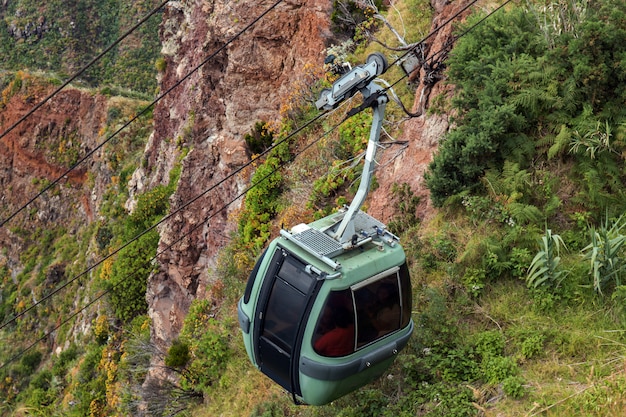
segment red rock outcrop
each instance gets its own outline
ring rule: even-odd
[[[88,171],[97,164],[92,160],[68,172],[70,166],[97,146],[100,139],[99,131],[106,118],[107,98],[74,89],[62,90],[29,117],[6,134],[0,141],[0,219],[5,220],[37,195],[45,184],[61,179],[53,192],[43,194],[11,222],[10,227],[0,227],[0,247],[8,249],[4,256],[15,262],[19,259],[20,241],[10,230],[16,226],[29,232],[51,224],[71,224],[71,220],[81,218],[85,223],[93,220],[94,202],[91,197],[91,188],[85,186]],[[25,74],[21,74],[24,79],[22,87],[9,97],[0,112],[0,131],[4,132],[12,126],[48,94],[52,88],[39,85],[37,81],[33,81]]]

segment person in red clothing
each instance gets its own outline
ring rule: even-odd
[[[332,319],[334,323],[334,327],[319,338],[314,344],[315,351],[321,355],[332,357],[344,356],[354,351],[355,337],[355,330],[353,316],[346,307],[340,307],[327,312],[332,315]]]

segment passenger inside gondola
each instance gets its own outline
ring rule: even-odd
[[[332,292],[326,301],[316,328],[316,337],[313,344],[315,350],[319,355],[334,357],[347,355],[401,328],[401,304],[399,287],[396,275],[391,275],[368,285],[358,288]],[[355,337],[357,342],[355,347]]]
[[[317,328],[318,337],[314,344],[314,348],[320,355],[332,357],[344,356],[353,352],[355,347],[355,330],[354,315],[350,298],[349,291],[339,291],[331,294],[328,299],[323,310],[323,313]]]
[[[322,335],[316,342],[314,347],[317,352],[322,355],[332,357],[344,356],[354,351],[354,343],[355,333],[353,317],[346,308],[341,308],[337,309],[333,317],[334,328]]]

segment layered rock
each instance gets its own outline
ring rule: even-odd
[[[2,221],[14,216],[6,226],[0,228],[0,247],[5,249],[2,255],[9,264],[18,265],[23,242],[12,230],[22,230],[29,233],[52,225],[77,226],[92,221],[98,197],[92,198],[91,190],[107,180],[97,175],[90,186],[86,186],[88,170],[95,171],[99,169],[99,155],[69,172],[68,168],[82,157],[96,148],[100,140],[100,131],[106,119],[107,109],[107,98],[74,89],[68,89],[57,94],[34,113],[6,134],[0,142],[0,217]],[[18,121],[50,92],[51,86],[43,86],[21,73],[23,86],[8,98],[0,113],[0,125],[3,133]],[[58,180],[53,192],[44,193],[32,201],[45,185]],[[71,228],[67,233],[75,233]],[[28,209],[19,211],[28,205]]]
[[[236,198],[246,186],[246,178],[228,176],[249,160],[243,138],[257,121],[269,121],[277,118],[281,104],[289,92],[292,81],[298,79],[307,64],[322,65],[325,45],[329,33],[330,0],[295,0],[283,1],[256,22],[257,18],[275,3],[270,1],[244,2],[195,0],[169,3],[163,18],[161,32],[166,68],[160,79],[161,92],[168,92],[154,110],[154,132],[146,149],[147,167],[136,172],[132,182],[135,192],[168,181],[168,172],[175,164],[182,148],[191,149],[182,161],[182,172],[177,191],[171,200],[171,210],[175,211],[196,197],[215,187],[176,215],[161,228],[159,270],[149,281],[147,297],[150,316],[153,322],[153,342],[164,347],[179,332],[190,303],[197,297],[204,297],[206,288],[212,280],[209,272],[215,261],[215,255],[224,244],[234,226],[227,215],[242,203]],[[249,24],[249,29],[238,35]]]

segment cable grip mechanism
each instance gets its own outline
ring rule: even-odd
[[[325,89],[320,93],[320,97],[316,102],[316,106],[318,110],[331,110],[337,107],[343,101],[351,97],[358,91],[364,88],[378,76],[384,73],[388,67],[387,60],[383,54],[376,52],[369,55],[366,60],[366,64],[357,66],[353,69],[334,82],[331,89]]]

